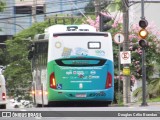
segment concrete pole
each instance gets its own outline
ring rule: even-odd
[[[123,51],[128,51],[129,49],[129,36],[128,38],[129,34],[129,28],[128,30],[129,26],[129,12],[125,4],[125,2],[123,2],[123,28],[124,40],[123,47]],[[130,87],[130,76],[124,76],[123,83],[123,101],[124,105],[131,102],[131,98]],[[128,64],[124,64],[123,68],[124,67],[130,66]],[[128,3],[128,0],[127,1]]]
[[[33,0],[32,11],[32,23],[38,22],[37,21],[36,16],[36,12],[37,0]]]
[[[148,106],[147,102],[146,101],[146,65],[145,54],[146,56],[145,52],[145,48],[142,48],[142,102],[141,106]],[[145,19],[144,12],[144,0],[141,0],[141,18],[142,20]]]
[[[44,20],[48,19],[47,18],[46,11],[46,3],[43,4],[44,8],[43,6],[44,16]]]
[[[95,15],[98,16],[100,11],[100,0],[95,0],[94,4],[95,6]]]

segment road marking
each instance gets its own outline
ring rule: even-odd
[[[128,107],[128,108],[132,108],[132,109],[136,107],[130,106],[132,107]]]
[[[144,108],[140,109],[143,110],[147,111],[149,109]]]
[[[35,119],[43,119],[40,117],[35,117]]]
[[[28,110],[22,109],[19,110],[22,111],[26,111]]]

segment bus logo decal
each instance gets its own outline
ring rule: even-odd
[[[72,73],[72,71],[66,71],[67,76],[68,75],[71,75]]]
[[[95,52],[97,56],[105,56],[105,52],[102,50],[96,50]]]
[[[81,89],[83,88],[83,84],[81,82],[79,85],[80,90]]]
[[[80,73],[79,78],[83,78],[84,76],[85,75],[81,74]]]
[[[96,72],[97,71],[93,70],[89,73],[92,75],[96,74]]]
[[[57,89],[62,89],[62,84],[57,84]]]
[[[82,55],[87,56],[88,55],[88,51],[86,49],[82,48],[75,48],[76,52],[76,55]]]
[[[77,74],[77,72],[75,71],[73,71],[73,74]]]

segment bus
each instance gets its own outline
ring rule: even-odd
[[[32,62],[32,72],[33,78],[32,91],[33,99],[37,106],[46,105],[59,101],[63,102],[66,101],[95,101],[101,103],[109,104],[113,101],[114,95],[114,72],[113,57],[112,38],[110,33],[106,32],[97,32],[95,28],[89,25],[53,25],[46,29],[44,34],[36,34],[32,43],[31,51],[29,53],[29,58]]]

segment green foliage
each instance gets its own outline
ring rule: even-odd
[[[0,0],[0,12],[2,12],[5,8],[6,4],[4,0]]]
[[[140,87],[138,88],[134,91],[133,95],[139,98],[140,99],[142,99],[142,88]]]
[[[155,78],[151,80],[150,80],[147,86],[148,86],[148,90],[149,98],[154,98],[156,96],[160,96],[160,78]]]
[[[106,9],[110,12],[121,11],[123,6],[122,1],[123,0],[114,0],[114,2],[110,4],[109,5]]]
[[[86,13],[94,13],[95,12],[95,8],[94,5],[93,0],[89,0],[91,1],[86,5],[85,9],[84,9]]]
[[[158,98],[153,98],[147,101],[150,102],[159,102],[160,101],[160,97],[156,97]]]
[[[7,62],[7,56],[8,58],[6,48],[0,48],[0,65],[4,65],[5,66]]]
[[[8,58],[7,66],[4,74],[6,77],[9,94],[13,94],[18,93],[17,95],[23,95],[25,90],[30,89],[32,79],[31,76],[31,65],[29,60],[28,59],[28,47],[30,44],[30,42],[28,38],[33,38],[35,34],[39,33],[43,33],[45,28],[48,26],[48,22],[44,21],[46,22],[38,23],[34,24],[33,26],[27,29],[26,29],[14,36],[13,40],[7,40],[6,43],[8,55],[6,56],[10,56]]]
[[[149,99],[152,99],[157,97],[160,96],[160,78],[152,78],[152,79],[148,81],[147,86],[147,91],[146,92]],[[138,99],[142,99],[142,87],[140,87],[136,89],[133,93],[133,95],[137,97]]]
[[[55,22],[54,20],[50,18],[50,19],[40,23],[36,23],[31,26],[30,28],[26,29],[25,29],[16,35],[14,36],[12,40],[7,40],[6,42],[6,46],[5,53],[7,54],[4,54],[4,51],[0,51],[0,55],[2,55],[3,59],[2,57],[3,65],[7,66],[5,71],[4,74],[6,78],[6,84],[8,92],[8,95],[16,96],[21,95],[23,96],[26,92],[28,90],[30,90],[31,86],[32,79],[31,72],[31,63],[28,59],[28,52],[29,52],[28,48],[31,42],[30,39],[33,39],[34,35],[44,33],[44,29],[50,26],[55,24]],[[81,20],[77,19],[76,22],[77,24],[81,24],[83,19],[83,17]],[[67,19],[66,21],[65,19],[66,24],[70,24],[71,23],[71,19]],[[58,23],[63,23],[63,21],[62,19],[58,19]],[[0,59],[1,61],[1,57]]]

